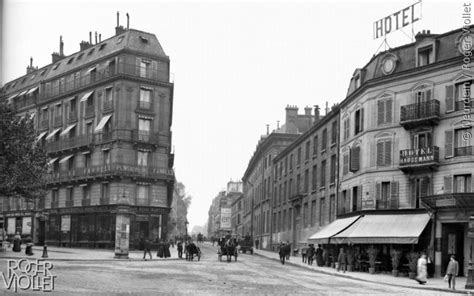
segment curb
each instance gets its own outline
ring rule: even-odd
[[[22,257],[0,257],[0,261],[2,259],[42,259],[50,261],[54,261],[75,262],[114,262],[141,261],[146,261],[142,259],[117,259],[113,258],[103,259],[102,258],[98,259],[72,259],[50,258],[42,258]],[[182,259],[177,258],[157,259],[156,258],[151,260],[145,260],[148,261],[152,261],[156,262],[163,261],[171,261],[184,260]]]
[[[288,261],[285,261],[285,264],[288,264],[297,267],[328,275],[336,276],[353,280],[364,282],[379,284],[383,285],[384,283],[379,282],[379,281],[363,279],[344,274],[334,273],[329,272],[324,270],[318,270],[306,265],[302,265]],[[399,284],[391,284],[385,283],[385,285],[407,288],[422,290],[428,290],[442,292],[446,292],[456,294],[466,294],[466,291],[457,290],[453,290],[440,288],[425,286],[411,286]],[[279,262],[281,261],[277,258],[268,257],[268,256],[254,252],[254,256],[255,255],[262,257]]]

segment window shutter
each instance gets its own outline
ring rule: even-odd
[[[446,113],[453,112],[454,110],[454,85],[448,85],[445,87],[446,93],[445,95],[446,99]]]
[[[360,125],[360,131],[363,131],[364,129],[364,110],[362,107],[360,110],[360,122],[359,127]]]
[[[386,111],[385,118],[385,122],[383,123],[391,123],[392,121],[392,106],[393,100],[391,99],[385,101],[386,107],[385,113]]]
[[[426,90],[425,95],[425,101],[427,101],[431,100],[431,89],[427,89],[429,90]]]
[[[385,105],[385,101],[379,100],[377,103],[377,125],[384,123]]]
[[[399,188],[398,188],[399,183],[397,182],[391,182],[390,185],[390,196],[391,200],[397,200],[398,198],[399,192]]]
[[[391,154],[392,142],[390,141],[385,141],[384,144],[385,144],[384,155],[384,165],[391,165],[391,158],[392,158]]]
[[[363,188],[361,184],[359,187],[358,185],[357,196],[357,210],[362,210],[362,190]]]
[[[445,158],[450,158],[454,156],[454,131],[452,130],[448,130],[450,131],[445,131]]]
[[[347,154],[346,153],[343,157],[343,175],[344,175],[348,174],[349,170],[349,155]]]
[[[428,196],[429,186],[429,178],[424,178],[420,180],[421,185],[421,189],[420,196],[423,197]]]
[[[472,192],[471,189],[472,191],[472,186],[471,188],[472,182],[472,177],[473,176],[470,175],[466,176],[466,180],[465,182],[466,182],[465,186],[466,188],[465,192]]]
[[[376,184],[376,200],[381,200],[381,184],[382,183],[378,182]]]
[[[350,166],[349,170],[352,172],[358,171],[359,170],[360,156],[360,147],[355,147],[350,150]]]
[[[451,193],[452,191],[453,181],[453,177],[451,176],[445,176],[444,179],[444,193]]]
[[[378,143],[377,141],[377,152],[376,150],[377,161],[376,159],[377,166],[382,166],[384,161],[384,143],[383,141],[379,141]]]

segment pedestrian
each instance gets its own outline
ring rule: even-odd
[[[320,244],[318,244],[318,248],[316,249],[315,256],[316,258],[316,262],[318,266],[322,266],[324,265],[323,256],[323,251]]]
[[[338,271],[342,268],[344,274],[346,270],[347,258],[347,256],[345,252],[344,248],[340,248],[337,260],[338,264],[337,271],[340,272]]]
[[[456,280],[455,280],[458,275],[459,269],[459,265],[456,259],[455,258],[455,254],[451,255],[450,260],[447,267],[446,274],[448,277],[448,283],[450,289],[451,287],[454,291],[455,289],[455,284]]]
[[[147,261],[146,256],[148,254],[150,258],[150,260],[152,260],[152,256],[150,246],[150,242],[148,238],[146,238],[143,243],[144,248],[143,259],[143,260]]]
[[[13,249],[11,249],[15,252],[21,252],[21,237],[19,233],[20,232],[16,232],[15,237],[14,235],[13,245]]]
[[[423,253],[420,257],[417,262],[417,275],[416,279],[419,283],[419,284],[425,285],[427,281],[427,265],[426,254]]]
[[[257,238],[255,241],[256,249],[260,248],[259,247],[259,241]]]
[[[286,251],[286,245],[284,243],[280,242],[279,249],[279,255],[281,263],[283,264],[285,263]]]
[[[301,249],[302,258],[302,262],[305,263],[307,262],[307,248],[305,247]]]
[[[315,249],[313,244],[310,244],[307,250],[307,259],[308,265],[312,265],[313,264]]]
[[[285,247],[286,253],[286,260],[288,261],[290,260],[291,250],[291,245],[289,241],[288,240]]]
[[[183,250],[183,246],[182,241],[178,241],[177,244],[178,258],[182,259]]]
[[[164,254],[164,244],[162,240],[159,240],[158,244],[157,257],[162,258],[163,258]]]
[[[170,244],[168,240],[166,240],[164,244],[164,257],[167,258],[171,257],[170,252]]]

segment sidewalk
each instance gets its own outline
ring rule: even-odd
[[[456,289],[455,291],[448,289],[448,283],[444,282],[443,278],[429,278],[425,285],[418,284],[418,282],[407,277],[395,277],[390,274],[370,274],[367,272],[337,272],[335,268],[327,267],[318,267],[315,262],[312,266],[302,262],[302,257],[295,257],[291,256],[289,261],[285,261],[285,265],[288,264],[316,271],[322,273],[351,279],[380,284],[387,284],[392,286],[396,286],[420,289],[455,293],[462,294],[474,295],[474,290],[468,290],[464,289],[466,282],[466,277],[460,277],[456,278]],[[254,254],[274,260],[280,261],[278,253],[262,250],[258,250],[254,249]]]
[[[110,249],[93,249],[71,248],[47,246],[48,259],[45,260],[56,261],[115,261],[128,260],[126,259],[114,259],[114,250]],[[43,251],[43,247],[34,245],[33,250],[34,255],[30,256],[25,255],[25,245],[22,245],[22,252],[13,252],[11,247],[7,248],[6,252],[0,252],[0,259],[19,259],[23,258],[34,259],[42,259]],[[176,244],[174,248],[170,247],[171,258],[160,258],[156,256],[157,250],[151,250],[152,260],[179,260]],[[143,257],[143,251],[129,251],[129,261],[141,261]],[[149,260],[149,255],[146,256],[147,260]]]

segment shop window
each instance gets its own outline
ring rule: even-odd
[[[454,178],[454,183],[453,185],[454,193],[467,193],[471,192],[471,179],[472,175],[470,174],[465,174],[463,175],[455,175]]]

